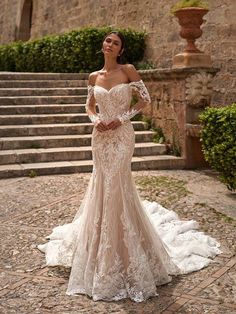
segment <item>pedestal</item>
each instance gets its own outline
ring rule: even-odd
[[[190,53],[184,52],[174,56],[172,68],[179,68],[198,67],[212,67],[212,61],[210,55],[209,55],[202,53]]]

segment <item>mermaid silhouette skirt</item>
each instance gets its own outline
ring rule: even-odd
[[[46,263],[49,266],[63,265],[71,269],[66,295],[86,294],[95,301],[99,300],[116,301],[125,298],[129,298],[136,302],[142,302],[153,296],[157,296],[157,286],[165,284],[172,280],[172,276],[193,272],[207,266],[216,255],[221,253],[220,244],[214,239],[198,230],[198,223],[193,220],[180,220],[176,213],[163,207],[157,203],[141,199],[136,188],[131,171],[131,160],[133,155],[135,142],[135,134],[131,121],[127,121],[116,129],[103,132],[99,132],[94,127],[92,134],[93,169],[83,200],[71,223],[55,227],[52,232],[46,239],[50,240],[44,244],[38,245],[39,250],[45,253]],[[94,89],[94,93],[100,111],[106,121],[119,114],[119,110],[127,110],[130,102],[131,92],[130,84],[120,84],[108,91],[98,85]]]

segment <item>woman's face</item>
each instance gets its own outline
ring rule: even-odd
[[[112,56],[115,58],[121,53],[121,49],[122,45],[121,39],[115,34],[109,34],[105,39],[103,42],[103,48],[102,48],[104,55],[108,56]]]

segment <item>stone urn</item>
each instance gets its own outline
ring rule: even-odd
[[[173,13],[178,19],[178,21],[181,27],[180,34],[181,37],[187,40],[187,45],[182,53],[175,56],[173,60],[173,68],[180,67],[191,67],[195,66],[200,67],[211,67],[212,65],[210,56],[206,55],[196,47],[195,42],[197,38],[201,37],[202,31],[200,27],[204,21],[203,17],[209,10],[204,8],[196,7],[188,7],[177,10]]]
[[[187,45],[185,49],[184,48],[184,52],[188,52],[192,53],[197,52],[201,52],[195,45],[195,40],[200,37],[201,37],[202,33],[202,31],[200,27],[202,25],[203,21],[203,17],[209,10],[203,8],[191,7],[186,7],[188,8],[183,8],[176,11],[175,14],[181,27],[180,34],[181,37],[187,40]]]

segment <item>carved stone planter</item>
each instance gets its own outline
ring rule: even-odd
[[[187,7],[189,8],[184,8],[176,11],[175,14],[181,27],[180,34],[181,37],[187,40],[187,45],[182,53],[176,55],[173,59],[173,68],[192,67],[211,67],[212,65],[210,56],[205,54],[196,47],[195,42],[197,38],[201,37],[202,31],[200,27],[204,21],[203,17],[208,11],[207,9],[194,7]]]

